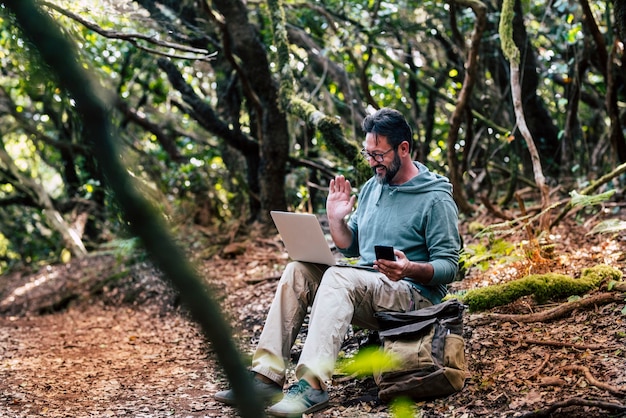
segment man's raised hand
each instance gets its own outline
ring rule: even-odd
[[[351,213],[356,201],[356,196],[352,194],[351,186],[349,181],[342,174],[330,180],[329,188],[329,192],[326,205],[327,213],[329,220],[341,220]]]

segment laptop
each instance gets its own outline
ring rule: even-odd
[[[313,214],[276,211],[271,211],[270,214],[276,226],[288,253],[291,259],[298,261],[325,264],[331,266],[350,267],[371,270],[375,270],[370,266],[363,266],[355,265],[339,261],[333,254],[317,217]]]

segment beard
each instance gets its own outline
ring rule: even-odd
[[[401,167],[401,161],[397,153],[394,151],[394,157],[391,163],[387,166],[380,164],[372,168],[377,181],[380,184],[390,184],[393,179],[399,171]],[[377,169],[381,167],[385,167],[385,171],[384,175],[378,174]]]

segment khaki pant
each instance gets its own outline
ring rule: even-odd
[[[422,296],[412,285],[405,281],[393,282],[381,273],[367,270],[296,262],[288,264],[280,280],[252,361],[252,370],[269,378],[282,386],[285,379],[285,372],[291,349],[307,313],[307,308],[312,305],[308,330],[302,353],[296,368],[296,377],[301,378],[307,370],[317,377],[325,388],[325,382],[331,379],[338,354],[350,324],[370,329],[377,329],[378,325],[373,315],[376,311],[405,311],[432,306],[431,302]]]

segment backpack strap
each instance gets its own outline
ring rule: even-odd
[[[438,319],[434,325],[434,334],[431,342],[432,346],[431,352],[433,360],[439,368],[444,368],[444,359],[445,337],[450,332]]]

